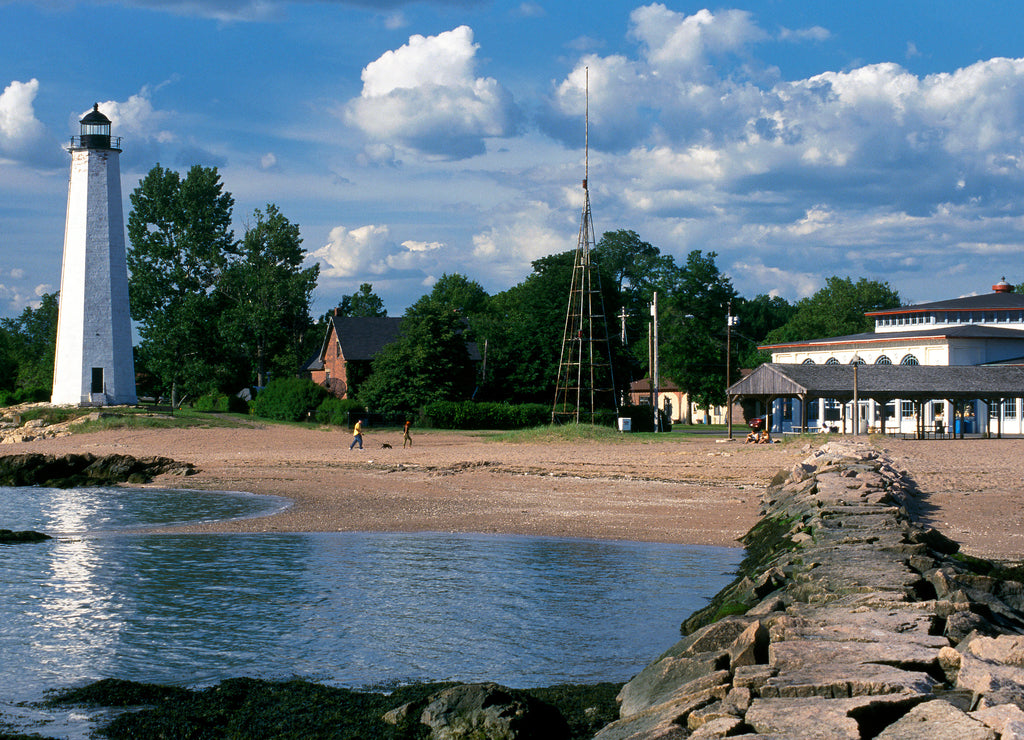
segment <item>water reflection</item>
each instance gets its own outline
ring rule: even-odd
[[[347,687],[420,680],[494,680],[514,686],[537,686],[569,681],[626,680],[678,638],[678,623],[725,583],[742,553],[728,549],[532,538],[434,534],[369,534],[153,535],[116,531],[142,500],[127,495],[121,520],[89,510],[114,511],[110,502],[38,507],[39,518],[72,529],[103,521],[103,533],[0,550],[0,655],[0,695],[10,700],[37,699],[44,689],[110,676],[195,686],[243,675],[282,679],[296,676]]]

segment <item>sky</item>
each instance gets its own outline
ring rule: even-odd
[[[1024,13],[1010,2],[757,0],[732,4],[467,0],[0,0],[0,317],[16,315],[59,286],[70,157],[64,148],[95,101],[122,139],[121,171],[126,223],[132,190],[156,163],[185,173],[193,164],[216,168],[235,199],[234,226],[239,239],[256,211],[273,202],[301,232],[309,263],[321,265],[314,317],[368,281],[394,317],[428,291],[442,274],[461,273],[494,294],[523,281],[539,257],[576,248],[586,171],[596,234],[627,228],[682,263],[691,250],[711,252],[740,295],[774,294],[792,301],[813,294],[832,275],[888,281],[907,304],[985,292],[1002,278],[1024,283],[1024,37],[1019,32]]]

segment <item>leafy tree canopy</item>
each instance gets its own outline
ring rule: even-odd
[[[31,392],[33,396],[48,397],[52,387],[58,312],[58,293],[49,293],[42,296],[38,308],[26,307],[18,317],[0,319],[0,390]]]
[[[730,280],[721,273],[715,262],[717,253],[694,250],[689,253],[685,264],[681,270],[676,293],[666,299],[659,321],[663,328],[661,346],[661,369],[663,376],[671,378],[682,389],[688,392],[696,403],[703,406],[724,402],[727,384],[726,371],[728,364],[737,378],[738,369],[734,359],[727,364],[726,320],[730,302],[737,296]]]
[[[855,283],[850,277],[842,278],[833,275],[826,280],[826,286],[813,295],[798,302],[793,316],[786,324],[771,331],[766,338],[767,343],[772,344],[869,332],[873,330],[873,320],[865,316],[865,312],[900,307],[900,296],[887,283],[860,278]]]
[[[341,300],[334,314],[341,317],[387,317],[387,311],[381,298],[375,294],[371,283],[362,283],[356,293],[342,296]],[[325,317],[329,318],[330,314]]]
[[[220,277],[217,289],[225,304],[220,317],[220,330],[228,345],[244,357],[243,365],[256,371],[249,381],[261,386],[266,385],[268,370],[275,378],[293,375],[303,358],[303,340],[310,326],[309,306],[319,273],[319,265],[301,269],[305,256],[298,226],[290,222],[274,204],[268,204],[265,212],[254,211],[255,223],[248,227],[242,240],[240,257],[230,262]]]

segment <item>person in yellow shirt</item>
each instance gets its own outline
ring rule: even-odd
[[[355,424],[353,431],[353,439],[350,446],[350,450],[354,448],[358,443],[359,449],[363,450],[362,429],[363,420],[359,419]]]

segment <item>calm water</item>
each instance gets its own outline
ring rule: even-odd
[[[174,535],[131,532],[138,525],[251,516],[281,507],[280,499],[244,495],[114,489],[0,489],[0,527],[62,533],[56,541],[0,547],[0,719],[11,720],[15,702],[39,699],[45,690],[107,677],[204,686],[229,677],[304,678],[334,685],[360,687],[424,680],[493,680],[516,687],[627,679],[678,639],[678,623],[727,582],[743,553],[734,549],[481,535],[328,533],[322,534]]]

